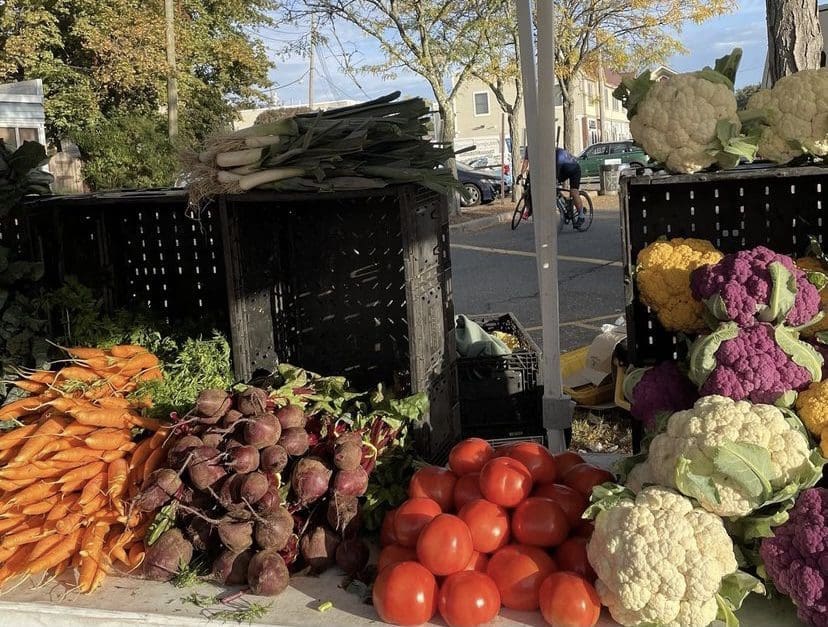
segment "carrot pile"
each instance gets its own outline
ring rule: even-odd
[[[156,421],[140,415],[145,403],[132,401],[127,398],[143,382],[161,377],[159,359],[138,346],[117,346],[107,350],[87,348],[65,349],[72,359],[59,371],[24,371],[13,384],[30,395],[0,408],[0,421],[16,420],[20,425],[0,434],[0,585],[16,576],[46,574],[58,576],[69,568],[77,568],[77,587],[84,592],[93,592],[117,563],[130,570],[140,564],[144,554],[143,538],[150,521],[146,515],[131,512],[128,505],[146,479],[165,460],[168,430]]]

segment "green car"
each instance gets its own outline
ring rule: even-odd
[[[649,162],[649,158],[642,149],[631,140],[626,141],[597,143],[586,148],[577,158],[584,178],[600,176],[600,168],[606,159],[620,159],[623,164],[629,164],[632,168],[643,167]]]

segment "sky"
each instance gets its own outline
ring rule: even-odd
[[[765,0],[740,0],[738,9],[733,13],[710,20],[701,25],[688,24],[678,36],[689,52],[668,59],[667,65],[679,72],[695,70],[714,63],[715,58],[728,53],[737,46],[744,50],[736,83],[737,87],[761,81],[767,44],[765,17]],[[393,80],[367,75],[354,75],[343,61],[342,49],[351,57],[351,64],[357,66],[381,61],[382,56],[378,46],[352,26],[341,26],[337,30],[338,41],[331,37],[328,43],[318,46],[316,58],[316,77],[314,83],[314,102],[348,99],[360,100],[398,90],[409,96],[431,97],[430,87],[414,73],[399,73]],[[287,44],[307,37],[307,30],[297,26],[278,26],[257,31],[271,53],[276,66],[270,73],[274,85],[272,93],[283,105],[301,104],[308,102],[308,59],[297,55],[284,56],[278,52]]]

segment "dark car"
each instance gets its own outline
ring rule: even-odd
[[[646,166],[650,160],[644,151],[631,140],[624,141],[596,143],[588,147],[577,157],[580,164],[583,178],[600,176],[600,168],[606,159],[618,159],[623,164],[628,164],[632,168],[638,168]]]
[[[467,199],[461,198],[461,203],[463,207],[475,206],[481,204],[488,204],[494,201],[497,195],[495,185],[500,186],[500,180],[499,176],[476,170],[460,162],[457,162],[458,179],[465,189],[467,193]]]

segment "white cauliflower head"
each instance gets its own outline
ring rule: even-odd
[[[708,167],[716,162],[717,134],[717,125],[722,119],[731,122],[737,130],[741,127],[737,113],[737,104],[733,90],[725,84],[713,82],[698,74],[681,74],[652,85],[644,98],[638,104],[636,112],[630,121],[630,133],[650,157],[662,163],[672,172],[693,173]]]
[[[627,487],[635,491],[650,483],[675,488],[697,499],[704,509],[720,516],[745,516],[761,505],[771,494],[757,493],[744,483],[744,472],[739,455],[746,450],[760,453],[764,459],[762,474],[773,493],[796,481],[812,468],[809,443],[804,433],[789,422],[778,407],[733,400],[722,396],[707,396],[699,399],[691,409],[674,413],[668,420],[666,431],[656,436],[650,443],[647,460],[633,468],[628,478]],[[688,471],[705,482],[709,490],[696,490],[697,483],[687,479],[683,471]],[[734,473],[734,455],[729,454],[732,445],[738,446]]]
[[[748,110],[755,110],[765,116],[765,123],[762,128],[758,150],[761,156],[778,163],[786,163],[803,154],[803,148],[817,156],[828,156],[828,68],[801,71],[782,78],[769,90],[761,90],[751,97],[747,106]]]
[[[598,514],[587,550],[589,560],[598,577],[596,588],[603,604],[608,607],[614,620],[625,626],[647,623],[680,627],[709,625],[717,616],[716,596],[724,577],[738,570],[732,543],[720,518],[693,506],[689,499],[671,490],[657,486],[649,486],[638,493],[634,500],[621,500],[617,505]]]

